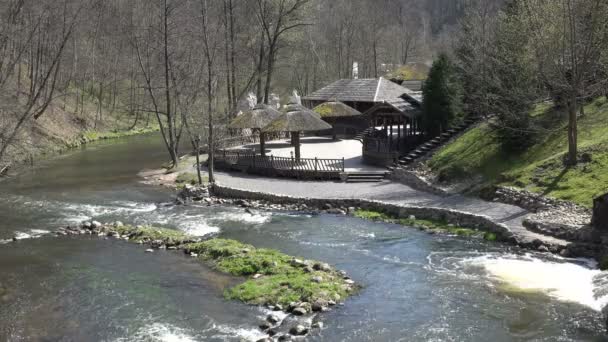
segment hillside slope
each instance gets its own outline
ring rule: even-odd
[[[581,162],[575,167],[566,167],[563,162],[567,149],[567,120],[565,113],[554,110],[547,104],[540,105],[531,115],[544,129],[532,146],[521,152],[507,152],[502,148],[495,132],[487,123],[482,124],[438,151],[427,164],[437,174],[442,181],[458,181],[477,175],[483,176],[484,185],[503,185],[521,188],[551,197],[572,201],[588,207],[592,206],[592,198],[608,191],[608,102],[606,98],[600,98],[585,106],[585,115],[579,119],[579,145]]]
[[[46,155],[53,155],[91,141],[145,133],[158,130],[156,119],[142,114],[137,121],[134,114],[126,112],[121,105],[102,105],[102,120],[98,118],[98,104],[94,96],[83,96],[77,110],[75,106],[74,97],[57,97],[42,116],[37,120],[26,123],[25,127],[20,131],[15,142],[8,148],[7,157],[3,164],[22,164]],[[9,123],[15,118],[4,118]]]

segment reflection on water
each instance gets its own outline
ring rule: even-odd
[[[327,261],[345,270],[366,287],[345,305],[323,315],[327,328],[310,336],[310,341],[604,341],[602,321],[598,311],[604,301],[606,277],[583,262],[527,253],[508,247],[452,237],[431,236],[415,230],[387,224],[376,224],[352,218],[263,212],[250,214],[236,208],[190,206],[178,207],[170,205],[172,192],[136,183],[139,168],[158,166],[165,158],[158,136],[147,136],[100,144],[47,163],[38,170],[0,186],[0,239],[7,239],[19,234],[35,237],[44,230],[91,219],[166,226],[200,235],[215,233],[259,246],[277,248],[285,253]],[[150,254],[126,242],[88,237],[54,238],[42,236],[0,246],[0,341],[222,341],[256,340],[263,336],[255,327],[268,313],[263,309],[223,300],[223,290],[240,280],[221,275],[180,253],[161,251]]]

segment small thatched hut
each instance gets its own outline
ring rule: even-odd
[[[298,104],[289,104],[285,110],[285,114],[276,119],[264,128],[263,129],[264,132],[290,132],[294,138],[295,154],[296,160],[299,160],[301,156],[300,149],[300,132],[319,131],[331,129],[333,127],[321,119],[318,114]]]

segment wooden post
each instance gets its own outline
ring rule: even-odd
[[[400,116],[398,116],[397,123],[398,143],[397,141],[398,148],[397,148],[400,153],[401,151],[401,142],[402,144],[401,137],[401,125],[402,117]]]
[[[201,139],[200,135],[195,139],[196,147],[196,152],[195,150],[196,158],[196,164],[198,180],[198,184],[201,185],[203,184],[202,179],[200,168],[200,143]]]
[[[390,131],[389,140],[389,152],[393,151],[392,150],[393,144],[393,127],[394,121],[393,123],[393,118],[390,118],[389,120],[390,128],[389,133]]]
[[[261,156],[265,156],[265,134],[267,133],[260,131],[260,148]]]
[[[294,159],[293,152],[291,152],[291,169],[293,172],[294,168]]]
[[[299,162],[301,158],[300,143],[300,132],[293,132],[294,136],[295,148],[295,157],[297,162]]]
[[[319,158],[315,157],[315,167],[314,165],[315,174],[318,170],[318,159]]]
[[[274,169],[274,157],[275,156],[271,155],[271,168]]]
[[[345,159],[346,158],[342,157],[342,171],[344,174],[345,170]]]
[[[253,168],[256,168],[256,154],[254,150],[253,157]]]

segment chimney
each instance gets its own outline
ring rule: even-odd
[[[352,78],[354,79],[358,79],[359,73],[358,62],[353,62],[352,73]]]

